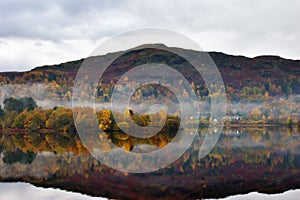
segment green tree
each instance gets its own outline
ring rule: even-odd
[[[5,99],[3,103],[4,103],[4,111],[6,112],[13,111],[17,111],[15,112],[20,113],[25,109],[27,109],[29,111],[33,110],[38,107],[37,106],[36,102],[34,101],[32,97],[23,97],[19,99],[20,100],[11,97],[6,99]]]
[[[32,163],[35,158],[37,154],[31,151],[25,152],[22,151],[18,149],[14,152],[9,152],[9,151],[4,153],[3,162],[5,163],[12,164],[18,162],[24,164],[28,164]]]
[[[23,104],[23,109],[27,109],[29,111],[33,110],[38,107],[36,103],[32,97],[23,97],[22,99],[21,97],[19,101]]]
[[[3,102],[4,106],[4,110],[5,112],[16,111],[17,113],[21,113],[24,110],[23,103],[18,100],[14,98],[11,97],[6,99]]]
[[[289,84],[286,89],[287,95],[291,95],[293,92],[293,90],[291,86]]]
[[[0,104],[0,117],[4,116],[4,111],[1,106]]]

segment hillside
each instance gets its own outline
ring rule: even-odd
[[[263,88],[271,95],[285,94],[286,96],[290,94],[300,94],[300,60],[294,60],[286,59],[276,56],[262,56],[251,58],[240,56],[235,56],[217,52],[208,52],[218,67],[223,79],[225,85],[229,88],[236,94],[240,94],[243,88],[248,87],[254,87]],[[197,73],[184,59],[167,51],[150,48],[139,48],[133,50],[117,59],[106,71],[103,80],[114,80],[114,82],[123,74],[127,71],[136,66],[147,63],[163,63],[172,66],[183,74],[189,80],[199,84],[203,84],[203,80],[199,80]],[[10,84],[42,82],[47,82],[55,81],[59,84],[62,84],[62,78],[70,87],[76,76],[76,73],[84,59],[79,60],[53,65],[37,67],[28,72],[4,72],[0,73],[0,85]],[[184,51],[196,52],[190,50],[180,49]],[[103,56],[106,57],[111,56],[108,54]]]

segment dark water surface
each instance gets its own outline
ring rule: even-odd
[[[155,172],[140,174],[133,174],[117,171],[106,166],[89,154],[80,141],[77,135],[73,135],[66,133],[0,133],[0,182],[6,182],[25,181],[38,186],[58,188],[74,191],[90,195],[110,198],[133,199],[174,199],[218,198],[236,194],[241,194],[256,191],[266,193],[277,193],[292,189],[300,188],[300,133],[296,128],[278,127],[241,127],[237,128],[225,128],[213,150],[201,160],[198,156],[204,130],[200,130],[199,136],[189,150],[175,162],[167,167]]]

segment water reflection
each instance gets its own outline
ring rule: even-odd
[[[24,133],[20,134],[8,133],[2,133],[0,138],[0,181],[23,181],[30,182],[36,185],[48,187],[57,187],[68,190],[110,198],[137,199],[148,197],[149,199],[167,197],[186,198],[219,197],[255,191],[270,193],[276,193],[291,189],[300,187],[300,137],[299,132],[296,128],[276,127],[241,127],[237,128],[225,128],[216,145],[210,153],[201,159],[197,158],[206,130],[201,128],[198,136],[189,150],[175,162],[167,167],[155,172],[143,174],[132,174],[120,172],[107,167],[91,156],[81,142],[78,136],[65,133]],[[134,141],[131,138],[132,152],[143,152],[154,151],[159,148],[160,142],[144,142],[140,140]],[[116,137],[112,140],[117,144],[122,141],[120,148],[124,148],[126,140],[121,140]],[[168,133],[161,133],[167,138]],[[159,140],[159,137],[154,139]]]

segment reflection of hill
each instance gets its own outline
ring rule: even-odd
[[[21,180],[48,187],[57,187],[73,191],[77,191],[88,194],[112,198],[133,199],[141,199],[141,197],[156,198],[187,198],[218,197],[253,191],[272,193],[300,187],[300,163],[299,132],[295,129],[288,131],[284,128],[265,128],[252,130],[243,128],[243,134],[235,135],[222,134],[219,141],[210,154],[198,161],[198,152],[202,139],[202,135],[196,140],[192,148],[185,153],[180,159],[166,168],[155,172],[144,174],[129,174],[116,171],[105,166],[84,151],[78,149],[82,148],[77,137],[66,139],[69,135],[55,134],[60,137],[50,139],[50,134],[2,135],[0,146],[4,152],[10,152],[18,148],[23,152],[35,151],[35,159],[31,162],[13,162],[9,164],[2,161],[2,153],[0,164],[0,177],[1,181],[10,180]]]

